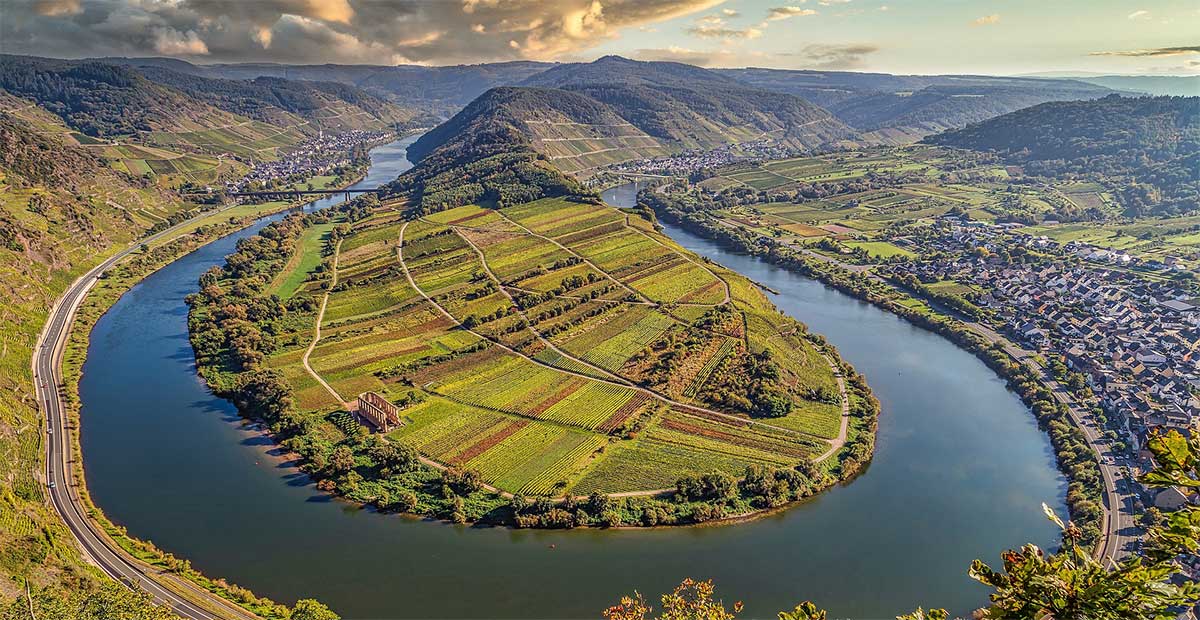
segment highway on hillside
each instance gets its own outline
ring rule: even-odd
[[[67,416],[62,394],[61,360],[75,313],[87,293],[105,271],[146,243],[166,237],[194,220],[188,220],[135,243],[106,260],[73,283],[53,307],[33,354],[33,375],[38,402],[47,418],[46,465],[45,474],[50,502],[74,536],[85,557],[118,582],[146,591],[159,603],[170,608],[181,617],[193,620],[244,619],[256,617],[192,583],[135,560],[118,547],[87,515],[71,475],[72,459]],[[173,590],[159,581],[171,581]],[[209,216],[212,212],[206,212],[193,219]],[[194,601],[205,601],[203,608]],[[188,591],[186,597],[176,590]],[[222,613],[215,613],[209,609],[219,609]]]

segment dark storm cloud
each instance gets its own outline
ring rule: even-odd
[[[548,59],[580,52],[612,37],[622,28],[665,20],[716,6],[720,0],[387,0],[0,0],[0,50],[5,52],[72,57],[111,55],[171,55],[195,60],[376,63],[424,62],[443,63],[529,58]]]

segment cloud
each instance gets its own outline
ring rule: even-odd
[[[990,14],[992,15],[983,16],[976,19],[970,23],[974,26],[993,25],[999,23],[1001,18],[999,14]]]
[[[200,39],[195,30],[184,33],[168,28],[155,28],[155,34],[154,51],[159,54],[171,56],[182,56],[209,55],[209,50],[204,41]],[[269,38],[266,45],[269,46]]]
[[[796,6],[784,6],[780,7],[775,7],[768,9],[767,21],[776,21],[788,19],[799,16],[807,16],[817,14],[817,10],[803,8]]]
[[[550,60],[576,55],[619,36],[623,29],[643,27],[717,8],[724,0],[417,0],[17,0],[0,0],[0,38],[5,52],[67,57],[168,55],[189,56],[205,55],[209,60],[225,62],[251,61],[357,63],[428,63],[447,64],[522,59]],[[723,36],[752,38],[755,28]]]
[[[1200,53],[1200,45],[1194,46],[1185,46],[1130,50],[1110,51],[1100,51],[1090,52],[1089,55],[1094,56],[1112,56],[1135,57],[1166,57]]]
[[[754,39],[762,36],[762,30],[755,28],[745,28],[741,29],[733,28],[718,24],[700,24],[687,29],[688,33],[701,38],[714,39]]]
[[[740,16],[740,14],[737,10],[726,8],[721,10],[722,15],[732,18]]]
[[[1129,14],[1127,17],[1130,20],[1149,19],[1150,11],[1146,10],[1138,10]]]
[[[881,5],[878,10],[881,11],[887,11],[889,10],[889,6],[887,5]]]
[[[791,57],[801,59],[803,67],[813,69],[843,70],[860,68],[864,66],[866,57],[881,50],[878,46],[871,44],[811,44],[804,47],[798,52],[783,54]]]
[[[32,5],[33,11],[37,14],[43,16],[53,16],[74,15],[83,11],[79,0],[33,0]]]

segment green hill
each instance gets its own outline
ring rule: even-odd
[[[750,86],[716,72],[687,64],[668,62],[639,62],[616,56],[606,56],[593,62],[560,65],[527,79],[525,85],[559,88],[583,93],[608,105],[619,115],[647,134],[658,139],[670,148],[707,148],[768,138],[796,148],[814,148],[849,136],[853,131],[821,108],[798,97],[782,95]]]
[[[927,138],[926,143],[998,153],[1010,164],[1023,166],[1027,174],[1055,177],[1088,178],[1104,182],[1118,192],[1122,203],[1130,214],[1167,214],[1195,211],[1200,201],[1200,97],[1153,97],[1135,98],[1113,95],[1096,100],[1047,103],[1024,109],[960,129]]]
[[[190,131],[240,122],[236,116],[170,88],[154,83],[130,68],[114,66],[92,61],[68,61],[20,56],[0,55],[0,90],[31,100],[60,117],[70,127],[88,136],[108,137],[153,131]]]
[[[815,148],[849,137],[853,131],[826,111],[797,97],[750,88],[707,70],[677,63],[647,63],[607,56],[592,63],[559,65],[526,81],[527,86],[492,88],[449,120],[425,135],[410,148],[410,157],[423,162],[437,152],[436,162],[421,166],[417,172],[481,159],[502,152],[523,152],[579,178],[586,178],[596,169],[627,160],[659,156],[686,149],[707,148],[767,140],[800,149]]]
[[[433,121],[428,116],[385,100],[355,87],[335,82],[300,81],[271,77],[261,77],[245,80],[202,77],[151,66],[135,68],[138,72],[153,81],[179,90],[197,99],[202,99],[223,110],[250,118],[283,126],[307,123],[326,131],[361,129],[376,130],[396,126],[415,126]]]

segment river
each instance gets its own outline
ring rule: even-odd
[[[862,476],[813,500],[753,522],[713,527],[607,531],[536,531],[460,526],[376,513],[329,498],[274,452],[268,441],[245,427],[231,404],[210,394],[197,376],[187,336],[185,295],[196,290],[199,276],[275,216],[195,251],[150,276],[123,296],[95,325],[81,382],[83,453],[90,493],[107,515],[132,533],[188,560],[197,568],[283,602],[316,596],[348,618],[593,618],[622,595],[637,589],[654,599],[685,577],[713,578],[726,601],[745,600],[747,618],[767,618],[810,598],[839,618],[888,618],[919,606],[944,606],[960,614],[984,603],[986,591],[965,576],[970,561],[977,556],[997,564],[999,551],[1028,542],[1052,546],[1056,535],[1038,507],[1045,500],[1064,513],[1065,481],[1056,471],[1049,443],[1025,408],[981,362],[942,339],[857,300],[753,258],[728,253],[710,242],[670,226],[666,232],[686,247],[780,291],[773,302],[829,339],[867,378],[883,405],[876,459]],[[403,155],[409,139],[376,149],[364,187],[388,181],[409,166]],[[632,192],[606,192],[612,202],[625,202]]]

